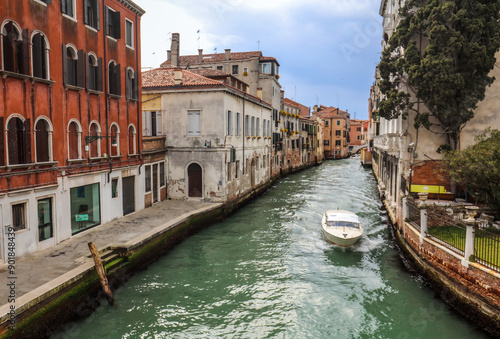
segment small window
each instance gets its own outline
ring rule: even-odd
[[[89,157],[100,157],[101,153],[101,141],[102,140],[98,139],[90,143],[89,152]],[[95,137],[100,135],[100,129],[97,123],[93,122],[90,126],[89,136],[93,136]]]
[[[118,178],[113,178],[112,181],[111,190],[111,194],[112,198],[117,198],[118,196]]]
[[[102,58],[97,58],[93,53],[87,53],[86,56],[87,65],[86,69],[87,73],[86,76],[87,80],[86,85],[87,85],[87,89],[101,92],[103,91],[102,66]]]
[[[33,72],[33,76],[38,78],[45,79],[49,79],[48,70],[49,66],[48,59],[49,52],[46,37],[41,33],[36,33],[32,39],[32,52]]]
[[[247,136],[251,136],[250,129],[251,125],[250,127],[250,116],[246,115],[245,118],[245,135]]]
[[[136,130],[134,126],[132,124],[128,129],[128,153],[129,155],[133,155],[137,154],[136,149]]]
[[[125,21],[126,43],[126,47],[127,46],[131,48],[135,47],[134,46],[133,31],[133,22],[127,19]]]
[[[110,130],[111,140],[111,148],[110,152],[111,156],[116,156],[120,154],[120,149],[119,144],[120,144],[119,140],[119,136],[120,134],[118,126],[114,122],[111,126]]]
[[[146,192],[150,192],[151,190],[151,165],[146,165],[145,168],[145,190]]]
[[[101,29],[100,28],[100,25],[99,6],[98,0],[84,0],[84,20],[85,24],[97,30]]]
[[[70,122],[70,123],[68,127],[68,131],[69,153],[69,159],[80,159],[81,157],[81,130],[78,124],[74,121]]]
[[[217,66],[216,69],[219,70],[223,70],[223,66]]]
[[[127,99],[131,99],[135,100],[138,99],[138,85],[137,87],[138,80],[137,82],[138,74],[133,69],[129,67],[126,72],[126,95]]]
[[[341,146],[341,140],[336,140],[335,142],[335,146]]]
[[[159,163],[160,171],[160,187],[164,187],[165,185],[165,162],[161,162]]]
[[[162,122],[162,111],[143,111],[143,136],[152,136],[163,135]]]
[[[361,127],[357,127],[356,131],[357,129],[357,132],[361,132]]]
[[[340,126],[340,120],[337,120],[337,126]]]
[[[83,50],[77,51],[73,46],[69,45],[63,45],[63,70],[64,84],[67,85],[84,88],[83,65]]]
[[[255,117],[251,117],[251,136],[255,136],[256,135],[255,132]]]
[[[120,22],[120,12],[115,11],[108,7],[106,10],[106,34],[111,37],[115,39],[120,39],[121,37]]]
[[[26,203],[20,203],[16,204],[12,204],[12,226],[14,229],[14,231],[19,231],[25,229],[27,229],[27,227],[26,220],[27,222],[26,213]]]
[[[259,136],[260,136],[260,118],[257,118],[256,121],[256,134],[254,135]]]
[[[231,111],[227,111],[227,135],[233,135],[233,115]]]
[[[120,96],[121,94],[121,82],[120,69],[120,65],[115,63],[114,61],[111,61],[108,66],[108,77],[109,89],[108,87],[109,94],[114,95]]]
[[[75,5],[76,0],[61,0],[61,9],[62,13],[74,19],[76,19],[76,3]]]
[[[259,71],[260,73],[271,74],[271,63],[263,63],[259,64]]]
[[[200,111],[198,110],[196,111],[188,111],[188,136],[197,136],[201,135],[200,128]]]
[[[335,133],[336,136],[341,136],[341,130],[336,130]]]
[[[239,74],[239,65],[233,65],[232,68],[232,74],[236,74],[235,75]]]
[[[49,132],[50,128],[48,123],[45,119],[41,119],[36,123],[35,130],[36,156],[36,162],[47,162],[51,161],[50,157],[51,135]]]
[[[241,135],[241,115],[240,113],[236,113],[236,135],[239,136]]]
[[[21,31],[17,24],[12,21],[8,21],[3,27],[0,35],[2,42],[3,70],[15,73],[29,75],[29,43],[28,30]]]
[[[329,126],[329,121],[327,120],[325,120],[325,126]]]
[[[329,146],[330,145],[329,140],[324,140],[324,144],[325,146]]]

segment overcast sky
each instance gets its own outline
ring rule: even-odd
[[[198,54],[198,48],[202,48],[205,54],[224,53],[224,49],[229,48],[234,52],[262,50],[264,56],[275,57],[280,64],[280,82],[287,97],[311,107],[318,103],[323,105],[339,107],[344,110],[348,109],[352,118],[367,119],[369,90],[374,80],[375,67],[380,59],[382,32],[382,19],[379,15],[380,0],[197,0],[134,0],[146,12],[141,21],[142,68],[157,67],[166,59],[166,51],[170,49],[171,33],[180,33],[180,43],[181,55]]]

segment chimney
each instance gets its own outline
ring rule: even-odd
[[[260,88],[257,88],[257,97],[262,100],[262,88],[258,87]]]
[[[225,49],[225,60],[228,61],[230,60],[231,56],[231,49]]]
[[[179,65],[180,44],[180,34],[178,33],[172,33],[171,52],[171,66],[178,67]]]
[[[198,61],[199,63],[203,63],[203,49],[198,49],[199,54],[198,55]]]
[[[171,50],[167,50],[167,60],[171,60]]]
[[[181,86],[183,83],[183,76],[182,69],[178,67],[176,68],[174,68],[174,86]]]

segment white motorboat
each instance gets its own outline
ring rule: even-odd
[[[360,224],[358,216],[353,212],[342,210],[329,210],[322,216],[322,229],[326,239],[330,242],[342,246],[350,246],[357,242],[361,237],[363,233],[363,229]]]

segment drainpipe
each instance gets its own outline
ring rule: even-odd
[[[242,116],[243,124],[242,122],[243,130],[243,134],[242,132],[243,137],[243,141],[242,145],[243,145],[242,155],[243,169],[243,173],[246,174],[245,169],[246,160],[245,157],[245,137],[246,139],[245,130],[245,101],[246,93],[244,93],[243,97]]]
[[[104,24],[103,31],[104,61],[104,65],[105,69],[103,70],[104,76],[104,87],[103,89],[105,93],[105,118],[106,130],[105,135],[108,135],[109,127],[109,110],[108,106],[109,102],[108,84],[108,78],[107,74],[108,70],[107,49],[107,45],[106,43],[107,39],[106,32],[107,23],[106,6],[106,0],[102,0],[103,6],[103,20]],[[108,174],[108,184],[110,179],[110,175],[112,171],[112,164],[110,158],[109,138],[105,138],[106,140],[106,150],[108,153],[107,160],[110,166],[110,171]]]
[[[138,125],[137,131],[137,135],[141,137],[137,137],[137,150],[139,153],[140,164],[138,170],[140,176],[141,172],[141,168],[143,164],[143,156],[141,146],[142,134],[142,127],[141,123],[142,121],[141,116],[140,103],[142,102],[142,98],[139,97],[140,91],[141,93],[142,83],[141,78],[142,72],[140,68],[139,59],[139,53],[136,52],[136,57],[137,77],[138,75],[137,84],[137,127]],[[138,25],[138,15],[136,12],[135,17],[135,38],[136,46],[139,46]]]

